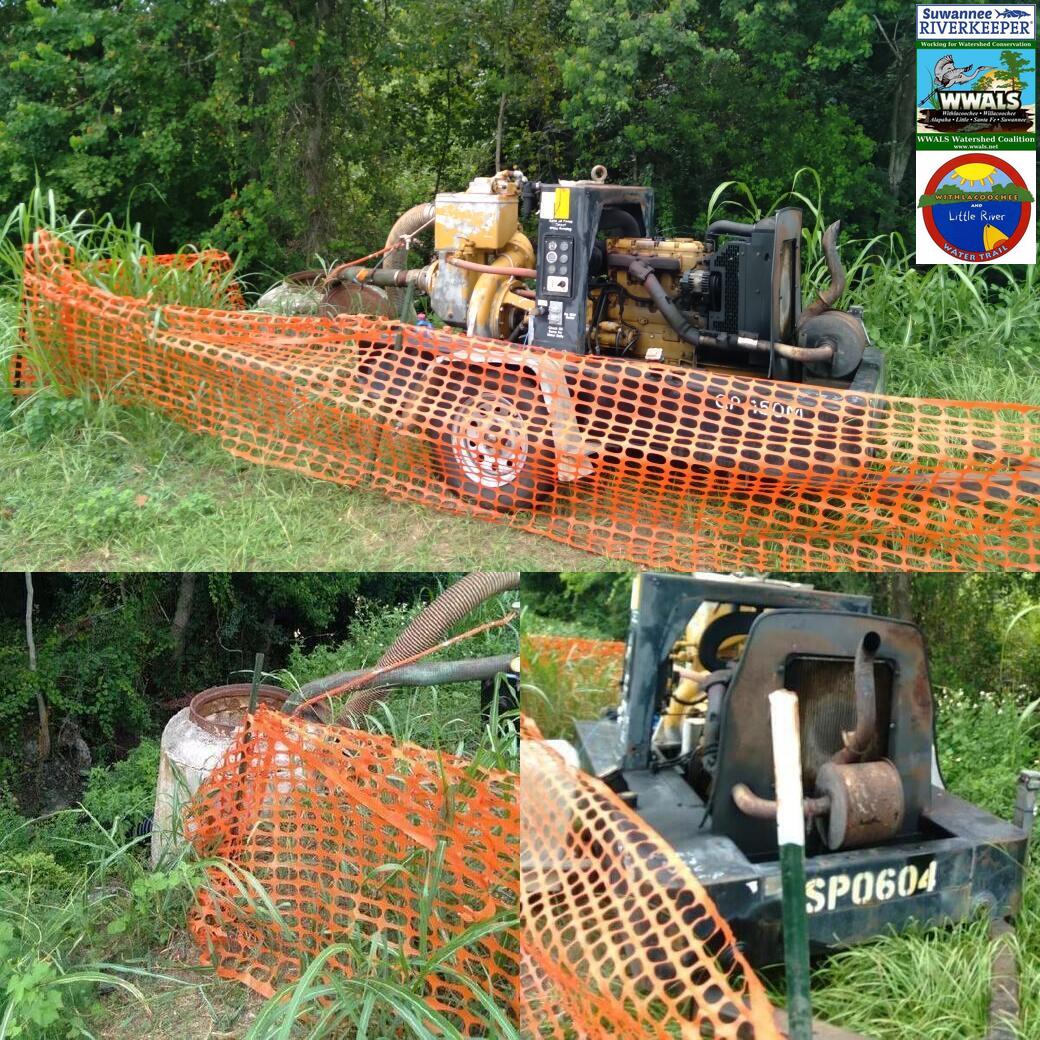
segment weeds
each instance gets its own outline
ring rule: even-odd
[[[143,805],[154,796],[156,747],[147,743],[122,764],[92,773],[81,807],[31,821],[21,819],[5,802],[0,805],[0,974],[4,986],[0,1012],[0,1039],[47,1040],[71,1036],[94,1036],[126,1006],[137,1035],[152,1035],[151,1016],[182,998],[206,1006],[223,1027],[244,1026],[243,1004],[224,1012],[215,983],[183,978],[184,971],[163,952],[182,939],[187,914],[202,890],[218,901],[232,892],[254,926],[285,930],[290,922],[256,876],[223,858],[196,858],[190,847],[168,851],[158,869],[150,870],[142,851],[148,836],[133,837]],[[445,883],[439,857],[423,850],[399,863],[383,864],[381,871],[407,871],[413,880],[420,914],[427,923],[419,949],[407,951],[393,944],[382,930],[328,946],[301,965],[301,974],[262,1007],[249,1029],[234,1030],[256,1040],[295,1037],[376,1038],[407,1035],[423,1040],[461,1036],[448,1015],[433,1009],[424,998],[438,977],[465,987],[486,1015],[488,1035],[513,1040],[517,1029],[486,979],[458,967],[478,956],[482,939],[517,928],[516,911],[503,911],[449,938],[439,931]],[[515,727],[493,709],[491,725],[481,727],[476,714],[460,719],[443,709],[435,689],[415,694],[407,708],[380,706],[378,726],[399,740],[472,752],[468,775],[484,776],[489,769],[516,770],[518,749]]]
[[[116,828],[105,830],[85,809],[62,814],[80,824],[73,839],[80,868],[57,869],[54,856],[42,850],[4,855],[10,832],[0,836],[0,867],[0,978],[6,979],[6,1005],[0,1018],[0,1038],[67,1036],[77,1023],[81,1029],[96,1010],[97,987],[116,988],[140,1003],[147,1014],[139,981],[160,975],[129,963],[117,964],[108,960],[114,945],[111,938],[133,928],[138,945],[162,943],[180,919],[197,877],[183,861],[164,874],[148,875],[135,850],[141,839],[120,842]],[[14,873],[28,862],[31,870],[27,876]],[[152,894],[140,887],[146,877]]]
[[[575,736],[574,721],[597,718],[605,708],[615,707],[618,702],[622,660],[619,654],[616,659],[573,656],[570,660],[561,660],[553,653],[540,653],[526,638],[522,644],[523,661],[521,695],[523,713],[534,721],[545,738],[573,740]],[[521,626],[525,635],[529,633],[527,613]]]

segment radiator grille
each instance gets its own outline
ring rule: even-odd
[[[854,666],[852,659],[819,658],[800,656],[789,660],[785,673],[785,686],[798,694],[801,725],[801,748],[803,768],[803,784],[806,794],[811,794],[815,787],[815,777],[820,766],[842,747],[842,731],[855,728]],[[878,736],[867,751],[866,759],[887,757],[888,733],[890,723],[893,677],[890,664],[875,661],[875,684],[877,700]]]

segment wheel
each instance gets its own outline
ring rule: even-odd
[[[512,511],[533,508],[553,494],[556,487],[556,459],[547,416],[535,384],[516,371],[497,369],[470,369],[462,376],[450,374],[439,399],[448,403],[447,419],[441,441],[441,459],[445,483],[458,495],[493,510]]]

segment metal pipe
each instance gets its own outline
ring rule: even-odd
[[[834,356],[834,346],[828,342],[812,347],[797,346],[739,334],[724,334],[719,337],[725,340],[727,345],[749,350],[767,352],[774,350],[783,357],[793,360],[804,362],[828,360]]]
[[[730,220],[717,220],[708,225],[705,234],[705,244],[713,244],[720,235],[735,235],[746,237],[754,230],[754,225]]]
[[[483,264],[454,257],[449,257],[447,261],[450,265],[466,270],[499,277],[532,278],[537,277],[537,272],[534,268],[498,266]]]
[[[871,631],[864,635],[857,648],[854,661],[854,681],[856,712],[856,725],[853,731],[843,733],[844,747],[831,757],[836,764],[847,764],[859,761],[875,739],[877,731],[877,713],[874,671],[875,654],[880,644],[880,638],[876,632]]]
[[[992,955],[990,971],[990,992],[991,996],[985,1040],[1014,1040],[1023,1035],[1020,1031],[1021,1026],[1020,985],[1016,953],[1015,928],[1006,921],[1000,920],[990,922],[989,937],[992,944]]]
[[[392,271],[405,268],[407,260],[408,250],[407,240],[432,223],[435,218],[435,206],[433,202],[425,202],[412,207],[398,217],[387,236],[384,248],[392,247],[383,260],[383,269]],[[396,310],[401,306],[401,294],[394,292],[388,294]]]
[[[777,801],[757,796],[746,784],[738,783],[733,786],[731,793],[734,802],[740,811],[752,818],[768,820],[775,820],[777,815]],[[804,817],[809,818],[828,814],[831,806],[830,796],[814,797],[803,797],[802,802]]]
[[[836,221],[826,229],[822,238],[822,248],[831,282],[818,296],[816,300],[801,312],[797,326],[799,330],[812,318],[827,310],[831,309],[846,289],[846,276],[838,251],[838,237],[840,229],[840,221]]]
[[[426,267],[413,269],[359,268],[345,268],[337,273],[336,280],[361,284],[368,284],[385,287],[404,287],[412,284],[422,293],[430,290],[433,265],[427,265]]]
[[[455,661],[419,662],[377,675],[369,683],[354,689],[351,693],[370,688],[432,686],[484,680],[510,670],[514,655],[504,654],[496,656]],[[286,700],[285,710],[291,712],[296,705],[327,692],[341,687],[365,675],[370,669],[359,669],[335,673],[306,683]]]
[[[611,251],[607,255],[607,262],[610,267],[628,268],[634,261],[641,261],[656,270],[661,270],[671,272],[678,272],[681,268],[680,260],[675,257],[662,257],[650,256],[642,257],[631,254]]]

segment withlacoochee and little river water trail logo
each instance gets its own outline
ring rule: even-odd
[[[950,258],[971,263],[992,262],[1006,256],[1021,240],[1029,228],[1034,198],[1022,175],[1006,158],[986,153],[964,153],[950,158],[937,168],[927,183],[918,203],[923,213],[924,223],[932,240]]]

